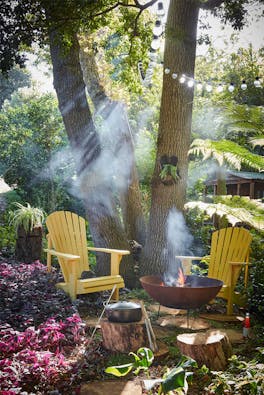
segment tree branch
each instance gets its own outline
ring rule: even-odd
[[[206,0],[200,0],[200,8],[203,9],[207,10],[211,10],[218,7],[223,3],[224,3],[224,0],[210,0],[204,1]]]
[[[158,0],[150,0],[148,3],[144,4],[139,4],[141,3],[137,0],[134,0],[135,4],[127,4],[120,1],[117,1],[117,3],[101,12],[94,14],[91,15],[91,17],[97,17],[105,14],[113,10],[119,6],[137,8],[141,10],[139,11],[142,11],[155,4]]]

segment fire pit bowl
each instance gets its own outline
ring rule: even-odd
[[[162,305],[171,308],[186,309],[188,310],[198,308],[207,303],[215,297],[221,289],[223,282],[213,278],[190,275],[186,276],[186,281],[184,286],[171,286],[165,285],[161,277],[157,275],[152,275],[150,276],[145,276],[140,278],[141,285],[151,297]]]

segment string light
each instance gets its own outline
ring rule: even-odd
[[[224,89],[223,85],[220,83],[217,88],[217,90],[216,88],[217,93],[222,93]]]
[[[163,28],[161,20],[156,20],[155,25],[153,29],[153,34],[159,37],[160,36],[161,36],[163,32]]]
[[[257,88],[260,88],[261,87],[261,83],[259,79],[259,77],[256,77],[254,82],[254,86]]]
[[[151,43],[151,47],[154,51],[155,50],[159,49],[160,45],[160,41],[158,36],[154,35],[153,34],[153,39]]]
[[[157,4],[157,10],[156,14],[161,17],[163,17],[165,14],[165,12],[163,4],[160,0]]]
[[[242,90],[246,90],[247,89],[247,85],[245,80],[243,80],[241,84],[241,88]]]
[[[231,94],[233,92],[235,88],[233,83],[231,82],[228,88],[228,90]]]
[[[190,79],[190,81],[189,79],[187,83],[188,87],[190,87],[190,88],[194,86],[194,80]]]
[[[180,83],[183,84],[184,84],[185,80],[186,82],[186,78],[185,74],[182,74],[179,80]]]
[[[177,78],[177,73],[172,73],[172,78],[175,79]]]
[[[205,88],[207,92],[211,92],[213,88],[211,84],[212,83],[207,83],[206,86],[206,88]]]
[[[198,82],[196,86],[198,91],[201,91],[203,88],[203,84],[200,82]]]
[[[164,71],[165,74],[169,74],[170,73],[170,69],[169,68],[165,68]]]

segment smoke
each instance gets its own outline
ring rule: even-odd
[[[100,205],[104,206],[107,210],[111,212],[112,206],[112,198],[113,194],[119,195],[127,190],[131,176],[131,170],[133,163],[133,146],[131,133],[126,115],[125,107],[120,103],[106,101],[105,105],[97,115],[95,121],[100,140],[101,149],[99,154],[80,175],[73,186],[72,192],[77,191],[79,197],[86,199],[88,198]],[[74,155],[76,158],[80,157],[80,152],[75,152]],[[86,144],[83,141],[82,145]]]
[[[179,268],[181,268],[181,264],[180,260],[175,257],[177,256],[190,255],[190,248],[193,242],[193,237],[190,233],[186,224],[183,214],[174,207],[169,213],[167,220],[166,232],[167,246],[166,250],[164,251],[166,258],[167,265],[164,276],[164,281],[169,285],[172,281],[174,282],[178,275]]]

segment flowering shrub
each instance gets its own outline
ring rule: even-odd
[[[58,281],[55,274],[47,274],[46,267],[37,262],[30,265],[0,262],[0,381],[1,395],[9,395],[18,394],[22,391],[28,391],[32,394],[39,391],[46,393],[62,383],[66,384],[71,381],[71,373],[76,370],[76,363],[69,358],[76,347],[85,341],[85,335],[84,324],[67,296],[55,288],[54,283]]]

